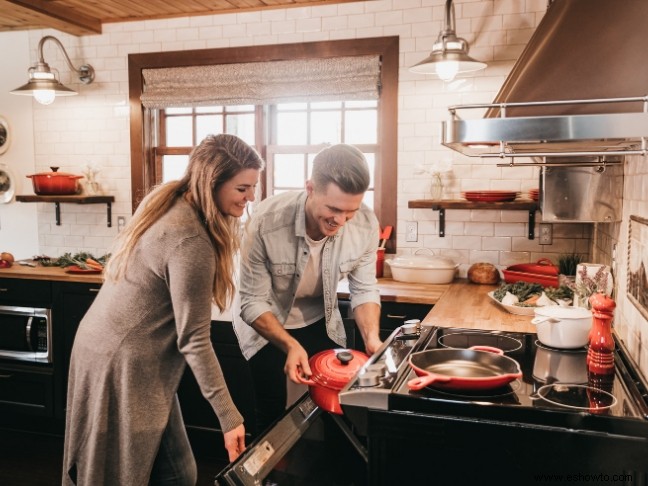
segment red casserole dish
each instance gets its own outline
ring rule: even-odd
[[[546,287],[559,287],[559,281],[558,277],[559,273],[558,268],[550,260],[545,258],[539,260],[534,264],[519,264],[508,267],[502,271],[506,283],[514,283],[520,281],[539,284]]]
[[[40,195],[73,195],[79,192],[78,180],[84,176],[73,174],[58,172],[58,167],[51,167],[52,172],[27,175],[32,181],[35,194]]]

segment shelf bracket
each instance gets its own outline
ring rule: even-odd
[[[55,202],[55,211],[56,225],[59,226],[61,225],[61,217],[60,204],[59,202]]]
[[[530,240],[534,240],[535,234],[534,235],[535,223],[535,210],[529,210],[529,223],[528,239]]]
[[[439,208],[439,237],[445,237],[445,208]]]
[[[111,227],[112,225],[112,204],[111,202],[107,202],[107,227]]]

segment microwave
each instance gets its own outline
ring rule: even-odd
[[[52,330],[51,309],[43,308],[6,306],[0,306],[0,361],[5,359],[45,363],[52,363]]]

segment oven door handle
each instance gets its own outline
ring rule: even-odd
[[[33,320],[33,316],[30,316],[27,321],[27,323],[25,329],[26,337],[25,335],[27,347],[30,352],[34,351],[32,346],[31,337],[31,331]]]

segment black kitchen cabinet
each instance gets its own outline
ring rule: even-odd
[[[52,304],[52,283],[49,281],[20,279],[12,278],[0,278],[0,305],[17,306],[25,306],[51,308]]]
[[[55,345],[57,386],[55,390],[56,417],[64,419],[66,402],[69,362],[75,335],[79,325],[86,312],[92,304],[101,287],[101,284],[94,284],[71,282],[54,282],[54,301],[53,318],[57,331]]]

